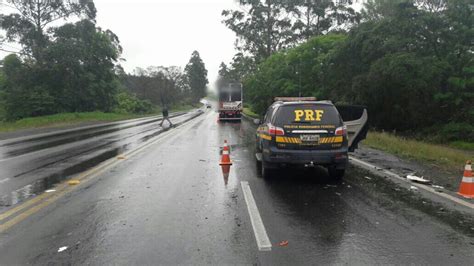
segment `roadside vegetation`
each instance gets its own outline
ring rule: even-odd
[[[23,128],[91,121],[110,121],[147,115],[155,113],[165,106],[169,108],[179,107],[184,109],[197,103],[206,95],[207,82],[207,71],[197,51],[193,52],[187,65],[183,68],[175,66],[151,66],[144,69],[138,68],[132,73],[126,73],[120,65],[122,50],[118,36],[111,31],[96,26],[96,9],[93,1],[34,1],[6,0],[9,11],[0,15],[0,27],[5,33],[4,42],[17,43],[22,47],[19,51],[13,51],[2,60],[0,71],[0,131],[12,130]]]
[[[161,115],[161,107],[155,107],[152,111],[144,113],[118,112],[111,112],[107,113],[103,112],[87,112],[65,113],[35,117],[29,117],[14,121],[0,121],[0,133],[37,128],[56,127],[64,127],[83,123],[104,122],[110,122],[151,116],[156,115]],[[169,112],[188,111],[200,106],[199,104],[179,104],[170,107]]]
[[[105,122],[129,119],[134,118],[140,117],[142,115],[134,114],[104,113],[105,112],[89,112],[83,113],[77,112],[79,113],[63,113],[59,114],[36,117],[24,118],[19,120],[8,122],[0,122],[0,132],[7,132],[25,129],[48,127],[53,127],[66,126],[86,122]]]
[[[377,131],[396,132],[396,136],[373,132],[367,141],[372,146],[401,155],[411,154],[416,158],[431,161],[438,161],[445,165],[461,165],[469,157],[446,146],[472,150],[474,143],[474,55],[474,21],[472,0],[433,1],[429,0],[369,0],[360,14],[351,9],[350,5],[331,1],[286,1],[239,1],[248,13],[238,10],[223,10],[224,24],[236,33],[238,52],[229,64],[221,63],[217,85],[232,81],[243,82],[246,102],[252,108],[245,113],[262,114],[272,102],[275,96],[314,96],[322,100],[328,99],[336,103],[364,105],[369,109],[370,127]],[[273,16],[265,16],[268,10]],[[430,142],[441,145],[431,145],[426,142]]]
[[[256,119],[260,118],[260,117],[257,113],[253,112],[251,108],[249,107],[244,107],[243,109],[243,113],[249,117]]]
[[[468,151],[454,148],[449,146],[439,145],[411,139],[409,139],[384,132],[369,132],[367,139],[363,141],[363,144],[369,147],[388,152],[406,159],[413,159],[418,161],[427,162],[448,170],[455,171],[462,170],[467,160],[474,156],[474,150]]]

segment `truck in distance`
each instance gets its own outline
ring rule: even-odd
[[[229,83],[228,86],[218,89],[218,98],[219,102],[218,105],[219,119],[220,121],[225,120],[241,120],[241,116],[243,109],[243,89],[241,83]]]

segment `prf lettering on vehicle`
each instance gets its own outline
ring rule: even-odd
[[[311,110],[307,109],[309,110],[296,110],[294,111],[295,115],[295,120],[293,121],[297,122],[302,121],[302,117],[304,121],[321,121],[322,117],[324,113],[324,110]]]

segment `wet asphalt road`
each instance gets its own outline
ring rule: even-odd
[[[162,117],[152,117],[105,124],[30,136],[0,140],[0,211],[10,206],[25,200],[47,189],[64,178],[82,171],[86,168],[97,164],[126,150],[130,149],[167,129],[167,124],[163,127],[158,126]],[[182,122],[196,115],[196,111],[188,114],[180,113],[172,114],[176,123]]]
[[[355,169],[350,169],[343,184],[330,181],[324,169],[301,171],[285,170],[269,180],[258,177],[253,156],[253,125],[246,121],[239,123],[216,123],[217,113],[207,111],[160,141],[82,184],[71,192],[4,232],[0,234],[0,264],[88,264],[97,265],[112,264],[129,265],[222,264],[302,265],[329,264],[399,264],[474,265],[474,239],[462,234],[424,212],[390,199],[382,200],[376,188],[367,188],[358,181],[363,173]],[[240,181],[248,181],[272,246],[272,251],[258,251],[247,208],[242,192]],[[218,165],[220,147],[226,138],[231,145],[231,156],[234,163],[228,178],[224,178]],[[281,241],[289,241],[287,246],[278,246]],[[59,254],[59,247],[69,247]]]

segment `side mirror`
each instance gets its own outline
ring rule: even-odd
[[[261,121],[260,119],[255,119],[253,120],[254,124],[259,125],[260,125]]]

